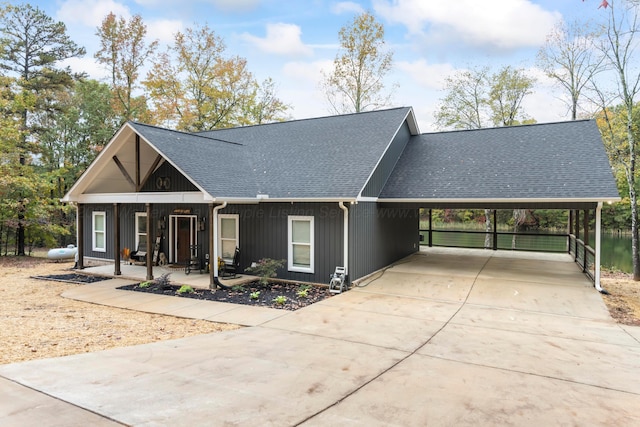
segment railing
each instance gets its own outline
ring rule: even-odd
[[[507,250],[530,251],[536,251],[566,253],[569,249],[569,234],[546,233],[506,232],[491,232],[472,230],[442,230],[432,229],[430,235],[429,230],[420,230],[421,238],[421,244],[435,246],[469,248],[485,248]]]
[[[501,232],[495,231],[490,232],[474,230],[430,230],[420,229],[420,236],[421,245],[431,246],[467,248],[487,248],[497,250],[536,251],[541,252],[568,253],[573,255],[575,262],[582,268],[584,273],[593,281],[595,280],[595,250],[589,246],[585,246],[584,241],[572,234],[552,233]]]

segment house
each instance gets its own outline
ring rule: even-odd
[[[203,259],[230,258],[239,246],[241,270],[262,258],[285,259],[286,264],[277,277],[298,281],[326,283],[336,266],[344,266],[352,282],[419,250],[419,208],[545,208],[600,211],[603,202],[620,200],[615,183],[596,123],[589,120],[488,129],[420,134],[412,107],[385,110],[193,133],[185,133],[132,122],[124,124],[62,200],[77,205],[79,266],[98,261],[114,263],[118,275],[121,251],[123,247],[141,249],[148,254],[163,252],[171,263],[184,264],[194,255]],[[219,284],[217,263],[212,263],[210,285]],[[148,277],[153,278],[153,256],[146,256]]]

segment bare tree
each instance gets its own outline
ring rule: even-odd
[[[384,78],[392,68],[392,52],[384,50],[384,27],[368,12],[355,17],[351,25],[341,28],[339,35],[340,42],[343,52],[335,58],[333,71],[328,75],[324,75],[322,86],[333,113],[357,112],[380,109],[390,104],[391,92],[384,94]]]
[[[587,86],[603,68],[604,55],[597,48],[596,44],[599,34],[583,23],[575,22],[568,24],[560,21],[548,36],[544,45],[539,51],[537,56],[539,65],[545,72],[547,76],[555,80],[563,89],[569,98],[567,102],[571,115],[571,120],[576,120],[578,113],[580,97]]]

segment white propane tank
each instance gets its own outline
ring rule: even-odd
[[[74,259],[77,253],[77,249],[74,245],[70,244],[65,248],[56,248],[48,250],[47,258],[53,260],[59,260]]]

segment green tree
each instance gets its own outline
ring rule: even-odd
[[[610,153],[610,158],[624,170],[628,190],[631,214],[633,277],[636,281],[640,280],[640,242],[637,199],[638,189],[638,173],[636,169],[638,136],[638,128],[635,111],[638,97],[640,93],[640,69],[635,54],[639,44],[638,33],[640,29],[638,2],[629,0],[610,1],[603,9],[606,19],[602,26],[603,36],[599,47],[605,58],[605,63],[611,72],[608,76],[616,82],[613,93],[607,93],[608,79],[596,83],[595,88],[601,103],[604,134]],[[611,105],[619,105],[619,114],[612,114]]]
[[[18,143],[20,169],[16,172],[24,176],[30,175],[27,170],[30,151],[37,151],[38,135],[31,119],[32,112],[54,107],[49,102],[51,93],[69,86],[73,82],[70,70],[57,68],[58,63],[65,59],[84,55],[85,50],[74,43],[67,35],[65,25],[61,22],[56,22],[39,9],[26,5],[9,5],[0,10],[0,69],[16,77],[16,83],[21,92],[13,104],[13,111],[19,119],[22,131],[21,139]],[[12,192],[13,196],[17,197],[17,255],[24,255],[26,216],[31,208],[28,204],[33,198],[28,198],[29,188],[18,185],[13,188],[22,188],[26,193]]]
[[[476,129],[484,127],[489,122],[488,107],[490,84],[490,74],[488,66],[460,71],[445,79],[445,96],[439,103],[438,109],[435,114],[436,123],[441,129]]]
[[[536,79],[528,77],[523,70],[515,69],[510,66],[506,66],[491,76],[491,88],[489,92],[488,104],[491,112],[491,120],[495,126],[510,126],[532,122],[524,112],[522,108],[522,102],[527,95],[531,94]]]
[[[158,42],[154,41],[148,44],[145,39],[148,30],[140,15],[135,15],[128,21],[121,17],[117,17],[113,13],[109,13],[98,28],[96,34],[100,39],[100,48],[94,55],[98,62],[106,67],[110,74],[110,82],[113,93],[113,108],[119,118],[120,124],[130,120],[151,121],[147,111],[146,100],[143,96],[134,96],[134,91],[140,87],[140,72],[157,48]]]
[[[207,25],[176,33],[173,44],[155,60],[144,82],[153,104],[153,112],[159,122],[182,130],[193,131],[201,131],[224,127],[262,123],[272,121],[281,120],[288,107],[276,98],[273,82],[269,79],[260,86],[248,70],[246,60],[239,57],[226,58],[224,54],[226,48],[223,41]]]
[[[379,109],[389,105],[393,89],[385,94],[384,78],[392,68],[394,54],[390,51],[385,51],[384,28],[382,24],[376,21],[372,14],[367,12],[355,17],[352,23],[348,26],[342,27],[338,34],[342,51],[335,57],[333,71],[328,75],[323,73],[322,87],[330,106],[331,111],[338,114]]]

